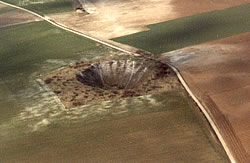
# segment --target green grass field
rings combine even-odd
[[[26,77],[31,73],[37,71],[37,64],[42,62],[48,59],[67,59],[79,57],[79,54],[88,55],[88,52],[94,49],[98,50],[95,42],[83,38],[83,37],[66,32],[58,28],[56,28],[45,22],[38,22],[34,23],[31,23],[18,26],[13,26],[8,28],[4,28],[0,29],[0,42],[1,40],[0,49],[1,62],[0,69],[0,78],[7,78],[10,76],[17,75],[21,73]],[[93,55],[88,57],[94,57]]]
[[[151,25],[147,26],[151,29],[148,31],[143,32],[112,39],[115,41],[142,49],[153,53],[154,54],[159,54],[170,51],[193,45],[198,44],[205,42],[219,39],[241,33],[250,31],[250,3],[223,10],[219,10],[194,16],[186,17],[174,20]]]
[[[28,9],[37,13],[41,15],[48,14],[64,12],[72,11],[73,10],[71,2],[68,0],[27,0],[2,0],[2,1],[15,5]]]
[[[11,11],[15,10],[15,8],[9,7],[3,7],[5,8],[0,8],[0,15]]]
[[[9,106],[5,104],[8,103],[14,105],[18,108],[21,105],[16,102],[12,103],[13,101],[9,102],[4,100],[16,95],[20,91],[27,89],[31,85],[29,81],[32,78],[39,78],[39,74],[59,68],[72,61],[74,62],[78,60],[84,60],[107,55],[115,51],[103,46],[96,46],[96,43],[92,41],[79,36],[54,27],[46,22],[35,22],[26,24],[8,27],[0,29],[0,95],[0,105],[1,109],[0,120],[4,120],[7,116],[3,113],[4,111],[9,112]],[[12,107],[12,111],[14,111],[16,107]],[[48,66],[48,68],[43,68],[44,66]],[[1,103],[5,103],[2,106]]]
[[[129,159],[133,160],[133,156],[128,155],[130,150],[135,151],[139,158],[150,157],[152,151],[153,155],[159,151],[165,151],[158,154],[174,157],[176,161],[182,162],[186,160],[197,162],[229,162],[223,150],[215,143],[216,141],[211,136],[204,123],[197,114],[198,110],[194,111],[192,102],[187,97],[182,95],[177,92],[166,92],[146,98],[132,98],[128,100],[111,101],[109,105],[97,104],[91,105],[83,109],[79,109],[77,114],[72,114],[65,112],[59,116],[57,120],[52,120],[48,118],[51,123],[46,130],[22,135],[15,135],[15,140],[0,140],[0,144],[3,150],[0,161],[7,162],[21,162],[43,160],[40,162],[72,162],[79,162],[89,160],[96,162],[102,162],[103,158],[121,161],[115,156],[119,155],[121,159]],[[83,111],[87,109],[91,111],[94,108],[103,109],[107,111],[102,114],[91,116],[86,120],[80,116],[84,115],[88,115]],[[137,134],[146,134],[150,141],[156,144],[155,148],[149,147],[145,149],[144,145],[145,137],[138,138]],[[127,119],[133,118],[147,116],[143,120],[137,121]],[[159,119],[153,116],[158,112],[165,115]],[[22,128],[32,122],[32,118],[30,118]],[[74,122],[73,116],[78,116],[78,123]],[[120,111],[128,110],[126,113],[118,114]],[[156,104],[152,104],[151,100],[155,100]],[[159,145],[159,139],[164,141]],[[48,115],[43,117],[49,117]]]

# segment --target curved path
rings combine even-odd
[[[173,65],[169,64],[168,64],[175,72],[177,75],[177,76],[184,87],[189,94],[197,104],[208,120],[223,146],[231,162],[236,162],[236,160],[234,156],[232,154],[221,134],[213,119],[210,116],[204,107],[192,92],[191,90],[180,73],[179,72]],[[111,44],[106,42],[87,35],[77,31],[71,29],[61,24],[55,22],[49,18],[45,16],[42,16],[32,11],[25,9],[21,7],[17,6],[4,2],[0,1],[0,3],[22,10],[34,15],[51,24],[57,27],[72,33],[82,36],[99,43],[115,49],[131,55],[137,56],[140,54],[133,53],[125,49]]]

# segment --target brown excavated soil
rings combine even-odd
[[[54,92],[59,98],[66,108],[70,108],[74,107],[113,99],[117,99],[140,96],[149,94],[153,94],[163,90],[169,90],[169,91],[180,88],[181,86],[172,69],[165,64],[151,60],[147,60],[140,58],[130,58],[126,59],[114,60],[112,58],[103,60],[101,59],[91,61],[81,62],[75,64],[57,71],[44,77],[45,82]],[[103,68],[96,70],[93,64]],[[80,75],[80,72],[84,74],[85,78]],[[102,84],[106,82],[106,86]]]
[[[79,14],[72,12],[49,15],[50,18],[56,21],[78,31],[88,34],[101,39],[109,39],[143,31],[147,29],[146,25],[153,24],[179,18],[213,10],[222,9],[245,3],[249,3],[249,0],[222,0],[218,1],[214,0],[193,0],[189,1],[183,0],[119,0],[112,1],[114,0],[101,1],[103,0],[96,0],[88,5],[88,9],[93,11],[88,15],[83,14]]]
[[[166,59],[172,62],[177,67],[192,90],[200,100],[206,107],[210,113],[232,152],[238,160],[249,162],[250,160],[250,46],[250,33],[243,34],[224,39],[186,48],[172,52],[163,54],[162,60]]]
[[[33,15],[23,11],[15,9],[13,9],[4,13],[0,14],[0,28],[9,26],[14,25],[27,23],[35,21],[40,21],[41,19]],[[0,9],[6,8],[7,6],[0,3]]]

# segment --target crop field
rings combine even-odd
[[[14,8],[10,7],[5,7],[1,8],[0,6],[0,15],[11,11],[16,10]]]
[[[151,29],[150,30],[134,34],[116,38],[112,39],[112,40],[152,52],[154,54],[160,54],[166,52],[201,43],[213,40],[215,40],[241,33],[250,31],[250,4],[246,4],[222,10],[219,10],[206,13],[173,20],[161,23],[150,25],[147,27]]]
[[[68,0],[2,0],[5,2],[25,8],[40,14],[42,15],[47,14],[65,12],[72,11],[73,9],[70,1]]]
[[[228,157],[204,116],[178,81],[158,92],[141,96],[112,99],[108,101],[96,101],[67,108],[63,104],[56,92],[58,92],[57,87],[52,91],[44,77],[63,70],[75,77],[75,73],[68,69],[80,64],[75,62],[91,61],[124,56],[121,52],[104,46],[80,36],[65,31],[41,21],[17,25],[14,23],[7,27],[3,25],[0,30],[0,162],[79,162],[83,160],[87,162],[208,162],[229,162]],[[162,62],[169,61],[179,69],[185,80],[212,117],[221,133],[228,147],[237,160],[247,160],[249,156],[249,112],[247,108],[249,103],[249,59],[250,3],[233,7],[235,3],[231,1],[224,2],[206,1],[206,5],[201,2],[193,2],[186,6],[186,1],[171,2],[163,0],[155,6],[151,7],[152,0],[144,4],[138,2],[125,4],[126,11],[120,12],[122,3],[106,9],[105,3],[98,3],[101,10],[91,18],[83,19],[84,15],[80,16],[68,11],[72,11],[72,6],[69,0],[3,0],[28,9],[43,15],[55,13],[56,16],[63,17],[63,21],[68,21],[74,25],[80,25],[75,30],[82,29],[85,33],[85,25],[93,23],[87,30],[93,31],[99,23],[99,28],[92,34],[104,34],[102,38],[109,39],[149,51],[156,55]],[[6,14],[15,15],[16,9],[5,7],[0,9],[0,20],[10,21]],[[65,89],[64,72],[61,77],[53,78],[53,84],[58,85],[57,81],[61,80],[61,87]],[[207,42],[213,40],[217,41],[189,48],[188,46]],[[131,25],[136,27],[140,24],[140,30],[129,29]],[[160,14],[150,17],[152,10]],[[74,94],[71,87],[65,92]],[[77,93],[91,93],[87,89]],[[153,25],[144,26],[145,20]],[[200,4],[204,5],[201,10],[196,9]],[[122,34],[135,33],[130,35],[118,37]],[[136,33],[134,32],[150,29],[147,31]],[[247,3],[241,0],[236,3]],[[235,37],[229,37],[238,34],[243,34]],[[59,12],[67,12],[60,16]],[[59,22],[48,15],[53,21]],[[177,49],[181,50],[166,53]],[[213,11],[206,13],[201,13],[205,11]],[[119,26],[122,21],[124,26]],[[113,15],[115,19],[109,19]],[[179,49],[184,47],[188,49]]]
[[[84,61],[117,54],[119,52],[89,40],[54,27],[44,21],[36,22],[2,28],[0,30],[0,109],[0,162],[33,162],[78,161],[82,160],[91,161],[144,161],[148,160],[183,161],[188,158],[193,161],[202,162],[228,162],[228,158],[205,119],[180,84],[179,89],[170,91],[166,90],[158,94],[137,97],[110,101],[81,106],[70,110],[65,110],[55,94],[40,80],[42,76],[78,61]]]
[[[7,5],[0,4],[0,28],[1,28],[5,27],[19,24],[23,24],[32,22],[36,21],[40,21],[41,19],[35,16],[23,11],[16,9],[15,8],[6,6]]]
[[[250,112],[249,108],[250,100],[250,63],[249,65],[250,57],[250,32],[237,35],[219,40],[212,41],[206,43],[185,48],[168,53],[162,54],[162,58],[167,57],[170,62],[180,70],[184,78],[198,98],[203,102],[216,122],[228,145],[235,155],[237,160],[244,162],[249,162],[250,157],[250,141],[249,137],[250,131]]]
[[[45,22],[36,22],[5,28],[0,28],[0,54],[1,58],[0,71],[0,78],[2,83],[0,89],[4,89],[6,91],[1,91],[2,95],[0,99],[2,104],[4,97],[11,99],[8,96],[16,95],[20,91],[24,90],[30,86],[29,80],[34,75],[38,78],[40,71],[47,71],[40,68],[43,66],[51,65],[52,68],[58,68],[76,60],[86,59],[101,56],[108,55],[110,51],[114,51],[101,46],[97,47],[95,42],[83,38],[79,36],[68,33],[52,26]],[[3,112],[11,112],[15,110],[13,107],[10,111],[8,107],[1,107],[1,120],[2,120],[8,117]],[[20,105],[15,102],[17,107]]]

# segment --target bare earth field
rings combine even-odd
[[[233,6],[242,4],[250,2],[247,0],[224,0],[220,1],[212,0],[203,0],[205,1],[195,0],[189,1],[188,3],[184,0],[139,0],[133,1],[131,0],[127,1],[121,0],[111,1],[113,0],[105,1],[98,0],[89,4],[87,9],[91,11],[90,15],[78,14],[71,12],[47,15],[52,19],[71,28],[76,30],[93,36],[102,39],[109,39],[122,36],[139,32],[147,30],[146,25],[153,24],[170,20],[214,10],[228,8]]]
[[[8,10],[6,9],[10,7],[5,6],[7,5],[0,4],[0,28],[9,26],[14,25],[20,24],[27,23],[35,21],[40,21],[41,19],[26,12],[19,10],[18,10],[11,8],[11,10]],[[1,14],[1,10],[6,10],[6,12],[2,12]]]
[[[215,122],[227,143],[230,149],[237,159],[243,161],[248,162],[250,159],[250,141],[249,137],[250,133],[250,59],[250,33],[246,33],[224,39],[186,48],[168,53],[162,55],[162,60],[167,59],[179,69],[184,78],[195,94],[204,105],[213,118]]]

